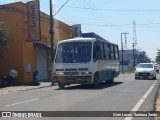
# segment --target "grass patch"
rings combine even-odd
[[[127,70],[129,71],[124,71],[123,75],[124,74],[129,74],[134,73],[134,70]]]

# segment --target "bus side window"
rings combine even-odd
[[[102,61],[105,57],[104,56],[104,49],[103,44],[104,43],[100,42],[100,58]]]
[[[94,42],[93,51],[93,60],[97,59],[96,52],[96,44]]]
[[[115,59],[119,59],[118,48],[118,46],[114,46],[115,54]]]
[[[108,45],[109,53],[109,59],[111,59],[111,47],[112,46]]]
[[[109,59],[109,45],[105,43],[104,45],[105,55],[105,59]]]
[[[113,45],[110,45],[111,50],[110,48],[111,52],[111,59],[114,59],[114,50]]]
[[[96,61],[100,59],[100,47],[98,42],[96,42],[94,43],[93,52],[93,61]]]
[[[107,59],[107,57],[105,53],[106,52],[105,43],[103,43],[103,53],[104,59]]]

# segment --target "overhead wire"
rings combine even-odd
[[[105,16],[103,12],[102,14],[102,11],[99,11],[93,10],[103,22],[103,23],[107,24],[105,23],[110,23],[110,25],[116,27],[112,22],[110,22],[109,18],[105,17],[103,16]],[[87,0],[90,7],[90,3],[96,10],[97,8],[93,2],[91,1],[93,0]],[[118,27],[119,30],[122,31],[121,28]],[[116,29],[115,29],[116,31],[118,30]],[[107,21],[106,22],[106,20],[107,20]]]
[[[95,18],[99,20],[98,22],[101,23],[102,22],[103,24],[103,20],[100,19],[97,15],[98,14],[96,14],[91,10],[87,11],[92,14]],[[86,4],[83,4],[85,3],[81,1],[77,1],[83,6],[86,6]]]
[[[129,9],[131,10],[127,9],[129,10],[125,9],[127,10],[123,9],[113,9],[99,8],[86,7],[72,6],[64,6],[66,7],[76,9],[82,9],[91,10],[100,11],[104,11],[117,12],[160,12],[160,9]]]
[[[82,23],[82,25],[97,26],[104,27],[108,26],[109,27],[120,27],[133,26],[133,24],[124,24],[120,25],[112,24],[96,24],[86,23]],[[11,7],[4,5],[0,5],[0,9],[4,9],[17,12],[19,14],[21,14],[27,16],[27,12],[19,9],[15,7]],[[149,23],[136,24],[137,26],[141,26],[156,25],[160,25],[160,22],[153,22]],[[43,18],[42,21],[49,23],[49,19],[47,18],[41,17]],[[78,23],[76,22],[75,22],[68,20],[69,23]],[[30,1],[28,0],[22,0],[25,1]]]
[[[91,10],[91,11],[96,17],[96,19],[97,17],[99,21],[100,19],[100,22],[105,23],[106,23],[99,13],[97,11]],[[91,7],[91,3],[87,3],[90,1],[86,0],[83,0],[86,5],[90,7]],[[92,5],[94,6],[93,3]]]

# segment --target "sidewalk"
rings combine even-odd
[[[0,89],[0,95],[10,93],[21,91],[29,90],[43,88],[43,87],[47,87],[51,86],[51,82],[40,82],[39,81],[40,85],[34,86],[25,85],[17,86],[12,86],[1,88]]]

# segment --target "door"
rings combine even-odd
[[[38,48],[37,49],[37,63],[38,77],[39,80],[47,80],[48,79],[47,66],[47,60],[46,49]]]

